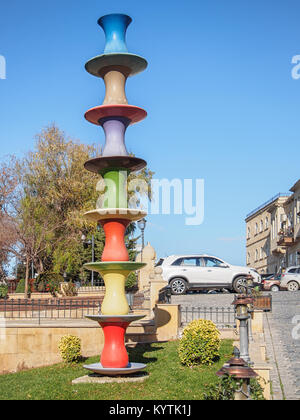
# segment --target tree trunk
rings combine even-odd
[[[25,298],[29,297],[29,258],[26,258],[26,264],[25,281],[25,291],[24,289]]]
[[[35,267],[38,275],[42,274],[44,271],[44,267],[43,262],[38,256],[35,262]]]

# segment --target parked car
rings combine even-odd
[[[162,275],[164,279],[170,286],[172,290],[172,294],[177,295],[185,294],[189,290],[216,290],[224,288],[238,293],[244,290],[247,276],[252,275],[255,286],[261,284],[261,278],[256,270],[248,267],[236,266],[230,264],[216,257],[208,255],[173,255],[160,260],[156,265],[161,267],[163,271]]]
[[[281,290],[286,290],[286,287],[282,286],[281,278],[281,274],[277,274],[279,275],[271,275],[262,279],[262,289],[266,291],[277,292]]]
[[[283,272],[281,279],[282,279],[281,284],[284,288],[285,286],[288,291],[298,291],[300,288],[300,266],[295,266],[291,267],[288,267],[285,272],[284,274]]]

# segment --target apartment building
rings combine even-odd
[[[246,216],[246,251],[247,265],[257,269],[260,274],[275,273],[291,265],[300,264],[300,178],[293,186],[288,193],[279,193]]]

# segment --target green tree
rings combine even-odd
[[[27,154],[24,158],[14,161],[10,168],[17,180],[14,190],[13,198],[7,207],[6,215],[9,219],[13,227],[13,241],[7,249],[25,263],[26,270],[25,277],[25,291],[28,291],[29,268],[32,261],[38,274],[49,272],[61,274],[65,271],[72,277],[80,277],[83,281],[89,275],[81,268],[85,262],[91,261],[91,249],[85,248],[81,238],[84,232],[88,237],[95,235],[95,247],[96,259],[101,259],[105,239],[103,230],[82,218],[85,212],[94,208],[98,197],[96,187],[100,176],[84,170],[84,163],[99,154],[98,148],[94,145],[86,145],[68,138],[57,126],[51,125],[43,130],[37,135],[35,149]],[[139,172],[137,176],[145,180],[148,186],[147,191],[131,191],[130,194],[145,194],[151,199],[151,191],[150,184],[153,173],[147,169]],[[127,244],[131,247],[135,244],[132,235],[134,230],[131,226],[128,230]]]

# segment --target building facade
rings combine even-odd
[[[290,190],[290,193],[280,193],[247,215],[246,220],[246,252],[247,266],[256,268],[260,274],[276,273],[289,266],[293,265],[300,264],[300,178]]]

